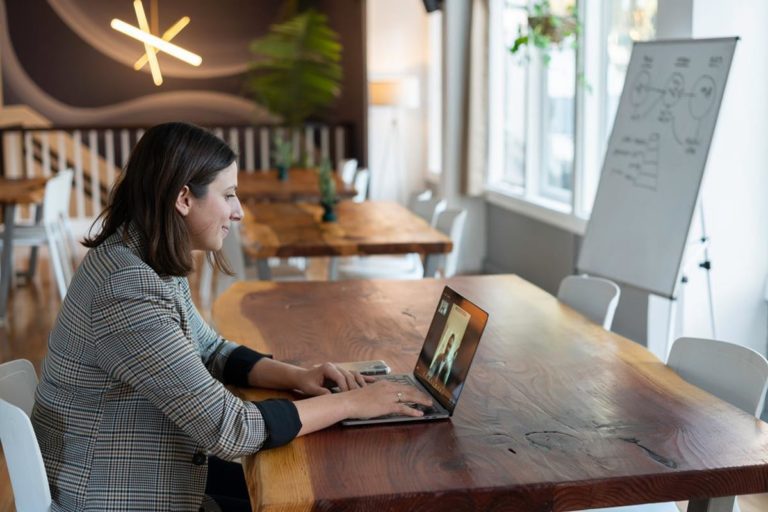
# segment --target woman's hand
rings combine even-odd
[[[360,389],[353,390],[343,395],[347,400],[347,418],[367,418],[381,416],[394,413],[411,416],[422,416],[423,412],[414,408],[409,404],[420,404],[428,407],[434,405],[431,398],[413,386],[383,379],[375,383]]]
[[[347,391],[360,388],[366,386],[367,382],[373,382],[375,379],[371,377],[365,377],[357,372],[352,372],[337,366],[331,363],[325,363],[309,369],[301,369],[296,374],[294,385],[296,389],[308,395],[321,395],[332,393],[325,385],[327,383],[336,386],[342,391]]]
[[[299,435],[306,435],[348,418],[367,418],[396,413],[411,416],[422,416],[423,412],[414,408],[409,404],[433,405],[431,398],[412,386],[383,379],[370,385],[353,388],[347,392],[295,401],[302,425]],[[326,388],[320,388],[318,394],[328,394]],[[318,367],[305,371],[320,373]],[[313,381],[311,389],[317,390],[317,381]],[[334,370],[339,371],[335,366],[330,365]],[[324,370],[333,373],[329,367]],[[370,377],[363,380],[375,380]]]

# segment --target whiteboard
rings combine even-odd
[[[635,43],[632,52],[612,132],[609,139],[593,209],[580,252],[577,268],[580,272],[598,275],[666,297],[674,298],[686,242],[737,38],[661,41]]]

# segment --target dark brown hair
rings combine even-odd
[[[143,260],[160,275],[187,276],[194,268],[188,231],[182,217],[175,208],[176,199],[184,186],[188,186],[194,197],[201,198],[207,194],[209,184],[216,178],[217,174],[235,161],[236,155],[226,143],[208,131],[190,124],[174,122],[157,125],[146,131],[133,150],[122,174],[112,191],[109,204],[96,220],[91,229],[102,222],[102,228],[98,235],[86,238],[82,244],[90,248],[98,246],[119,229],[131,225],[140,233],[144,247]],[[232,275],[230,267],[220,251],[207,254],[217,269]]]

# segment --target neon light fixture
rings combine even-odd
[[[162,34],[161,38],[151,33],[143,5],[141,0],[134,0],[133,4],[139,27],[136,27],[116,18],[111,21],[110,26],[114,29],[143,43],[145,53],[134,65],[134,69],[139,70],[148,63],[154,83],[158,86],[162,84],[163,80],[156,54],[161,51],[194,66],[199,66],[202,61],[201,57],[170,42],[180,32],[189,24],[190,18],[186,16],[181,18]]]

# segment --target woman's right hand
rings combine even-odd
[[[411,416],[422,416],[423,412],[410,406],[406,403],[414,403],[423,405],[428,407],[433,405],[432,398],[412,386],[383,379],[367,386],[340,394],[347,399],[347,418],[370,418],[394,413]]]

